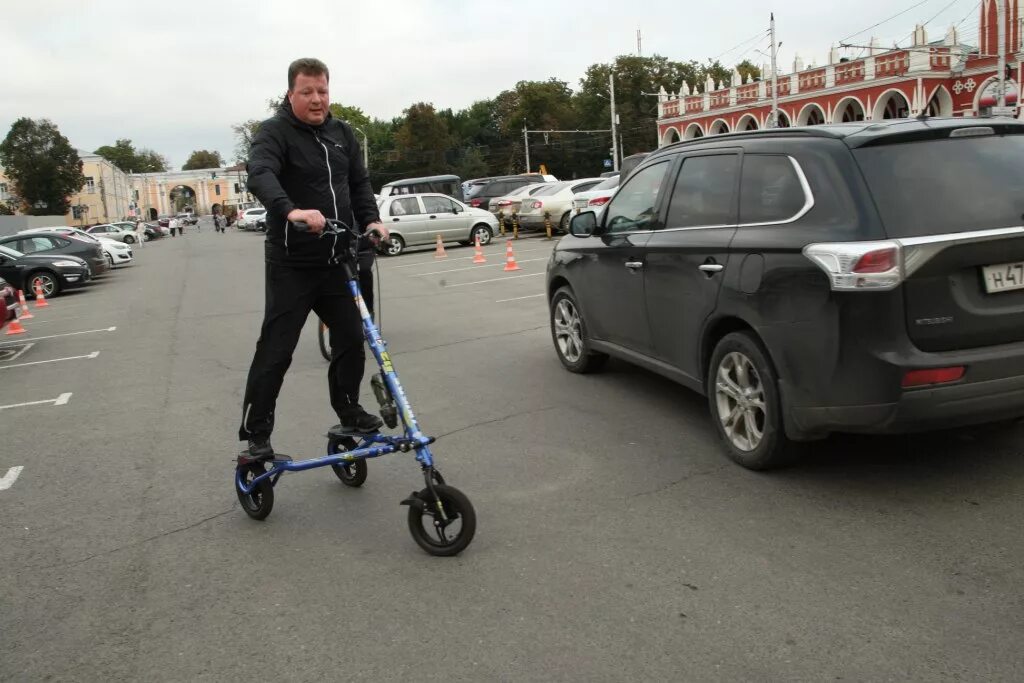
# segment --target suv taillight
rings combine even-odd
[[[536,200],[532,202],[531,207],[533,209],[539,209],[543,207],[543,202],[541,201]]]
[[[597,197],[589,200],[588,206],[602,206],[610,200],[610,196],[606,197]]]
[[[835,291],[887,291],[895,288],[903,281],[902,252],[899,243],[891,241],[872,242],[822,243],[808,245],[803,250],[804,255],[818,266],[829,276],[831,289]]]
[[[479,208],[481,201],[479,198],[475,198],[470,201],[470,204],[472,207]]]

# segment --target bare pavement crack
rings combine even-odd
[[[507,336],[513,336],[542,329],[546,329],[549,325],[544,325],[514,331],[476,337],[454,341],[416,349],[403,350],[394,354],[397,356],[423,352],[471,342],[490,339]]]
[[[553,407],[547,406],[537,408],[533,408],[513,413],[489,420],[478,422],[447,432],[437,435],[436,439],[440,439],[473,429],[510,420],[514,418],[537,413],[547,412],[556,409]]]
[[[649,491],[643,491],[632,494],[626,498],[644,497],[658,494],[668,490],[683,482],[694,478],[712,475],[724,469],[731,467],[730,463],[726,463],[715,467],[688,473],[674,480]]]
[[[232,506],[229,510],[217,513],[182,527],[170,530],[99,553],[71,562],[64,562],[32,568],[32,572],[56,568],[69,568],[125,550],[143,545],[168,536],[193,529],[205,523],[234,512],[236,507]]]

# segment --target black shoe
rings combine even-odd
[[[345,433],[370,433],[377,432],[383,426],[384,422],[379,416],[368,413],[364,410],[360,409],[357,413],[342,417],[342,423],[333,427],[328,432],[332,434]]]
[[[269,460],[274,458],[274,451],[268,438],[256,438],[248,440],[248,453],[250,457],[259,460]]]

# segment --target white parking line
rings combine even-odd
[[[72,394],[71,392],[61,394],[58,398],[40,401],[29,402],[17,404],[13,404],[4,406],[0,406],[0,410],[37,405],[52,404],[55,406],[61,406],[68,403]]]
[[[34,322],[33,324],[48,324],[56,322],[64,322],[66,321],[80,319],[87,316],[73,316],[52,320],[44,320],[46,321],[39,320]]]
[[[52,335],[39,337],[32,337],[33,341],[35,341],[60,337],[72,336],[100,332],[112,332],[116,330],[116,325],[108,328],[90,330]],[[0,342],[0,345],[10,344],[18,342]]]
[[[18,367],[23,367],[41,364],[52,363],[63,361],[79,359],[93,359],[99,356],[100,351],[95,351],[90,354],[78,356],[68,357],[23,363],[12,365],[0,365],[0,370]]]
[[[25,347],[17,351],[14,354],[7,358],[3,359],[3,362],[9,362],[17,359],[32,347],[35,343],[30,342],[23,345]]]
[[[0,491],[6,490],[12,487],[23,469],[23,466],[15,466],[10,468],[9,468],[4,477],[0,478]]]
[[[496,303],[501,303],[526,299],[542,297],[546,294],[542,293],[540,294],[529,295],[525,296],[512,298],[509,299],[497,300]]]
[[[504,263],[498,263],[491,266],[482,265],[484,266],[479,265],[466,268],[461,268],[439,271],[434,271],[414,274],[413,277],[417,277],[456,272],[478,269],[497,266],[502,267]],[[525,263],[537,261],[544,261],[548,258],[537,258],[535,259],[520,260],[516,263]]]
[[[543,273],[536,273],[514,276],[490,279],[486,280],[462,283],[447,285],[448,288],[465,286],[495,282],[514,279],[524,278],[528,277],[541,276],[547,274],[542,272]]]
[[[469,256],[465,257],[459,257],[442,259],[390,266],[385,266],[388,268],[404,268],[429,265],[436,265],[442,262],[448,262],[464,260],[472,260],[475,256]],[[531,253],[539,251],[548,251],[548,249],[524,249],[522,250],[517,250],[516,253]],[[501,254],[501,249],[493,249],[494,253]]]

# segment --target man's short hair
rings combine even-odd
[[[318,59],[314,58],[300,58],[291,63],[288,70],[288,90],[293,91],[296,78],[299,74],[310,76],[315,76],[324,75],[329,82],[329,70],[325,63]]]

